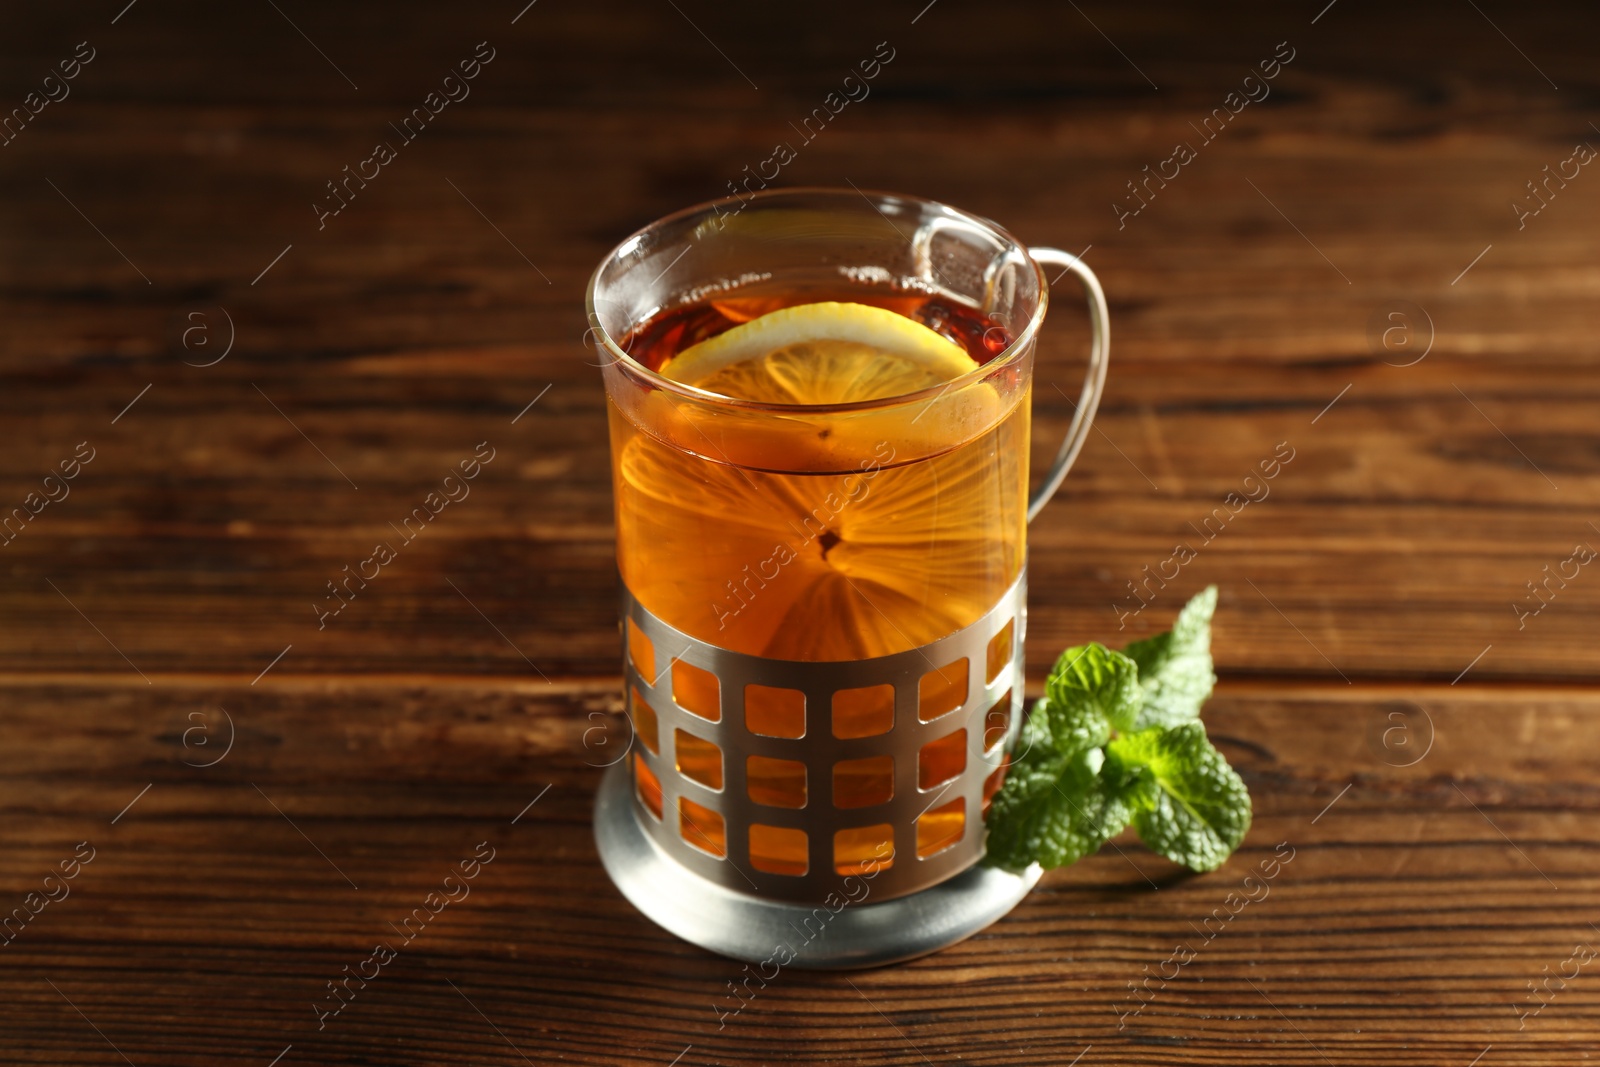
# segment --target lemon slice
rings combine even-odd
[[[624,580],[647,607],[685,632],[733,650],[785,660],[833,661],[869,658],[924,645],[978,619],[1013,579],[1021,563],[1025,476],[1024,423],[1014,419],[974,446],[875,474],[798,475],[739,469],[679,451],[641,433],[625,449],[619,463]]]
[[[962,347],[921,324],[889,310],[857,303],[819,302],[778,309],[679,352],[660,369],[664,377],[727,396],[764,402],[808,405],[844,403],[903,395],[956,378],[977,366]]]

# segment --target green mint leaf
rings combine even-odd
[[[1139,668],[1131,658],[1097,643],[1066,649],[1048,676],[1045,686],[1052,712],[1052,731],[1059,749],[1066,755],[1080,748],[1104,744],[1112,728],[1126,730],[1132,727],[1140,707]]]
[[[1158,802],[1160,790],[1155,774],[1141,762],[1131,758],[1125,748],[1114,741],[1104,750],[1104,760],[1101,771],[1101,777],[1113,792],[1125,798],[1136,813],[1155,810]]]
[[[1143,703],[1131,726],[1135,731],[1154,726],[1172,726],[1198,718],[1201,706],[1211,694],[1216,680],[1210,648],[1210,624],[1217,602],[1217,588],[1210,586],[1190,600],[1178,615],[1171,631],[1129,644],[1124,651],[1137,665]]]
[[[1131,796],[1100,776],[1103,753],[1095,747],[1062,757],[1040,743],[1012,764],[1002,790],[995,796],[988,823],[987,862],[1019,872],[1035,862],[1048,869],[1066,865],[1098,850],[1102,844],[1128,826],[1139,808]]]
[[[1210,651],[1210,623],[1218,592],[1211,586],[1184,606],[1170,632],[1131,644],[1120,654],[1094,642],[1064,651],[1045,682],[1046,694],[1023,725],[1003,788],[995,797],[987,819],[987,862],[1018,871],[1036,863],[1051,868],[1069,864],[1095,851],[1132,823],[1152,850],[1201,872],[1219,867],[1243,839],[1251,823],[1251,801],[1243,781],[1207,739],[1198,716],[1216,681]]]
[[[1143,842],[1163,856],[1199,871],[1211,871],[1222,864],[1243,839],[1251,823],[1251,801],[1243,780],[1210,743],[1200,722],[1188,722],[1171,727],[1155,727],[1117,738],[1109,746],[1107,761],[1118,771],[1140,766],[1152,777],[1155,789],[1149,808],[1137,812],[1134,821]]]

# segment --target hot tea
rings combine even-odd
[[[965,627],[987,612],[1019,575],[1025,535],[1029,404],[1022,390],[980,432],[940,453],[902,461],[889,441],[881,442],[849,473],[762,469],[732,461],[721,447],[691,453],[655,438],[612,411],[619,562],[624,582],[650,611],[681,631],[728,649],[784,660],[860,660],[916,648]],[[831,291],[728,295],[671,309],[647,321],[622,342],[625,352],[647,367],[711,393],[764,404],[833,405],[871,402],[938,387],[987,362],[1010,344],[1010,332],[970,307],[939,297],[863,286]],[[832,734],[845,739],[885,732],[893,712],[892,690],[876,687],[836,693],[831,710]],[[673,362],[715,337],[788,308],[801,320],[762,345],[673,374]],[[894,341],[817,340],[815,334],[873,335],[874,327],[846,319],[873,311],[898,316],[943,339],[946,350],[908,355],[893,350]],[[889,786],[888,772],[861,760],[862,767],[840,766],[825,788],[839,807],[871,806]],[[757,765],[747,771],[753,795],[797,807],[805,803],[802,768]],[[924,720],[961,704],[969,687],[965,669],[934,669],[918,694]],[[753,689],[745,695],[746,721],[756,733],[785,737],[782,691]],[[673,678],[674,699],[687,708],[716,708],[715,682],[700,671]],[[721,753],[678,746],[679,771],[720,787]],[[953,745],[926,760],[923,769],[935,783],[951,779],[965,767],[968,745]],[[938,814],[923,820],[919,852],[942,846]],[[716,826],[698,828],[708,851],[722,851]],[[948,833],[960,834],[960,815],[953,815]]]

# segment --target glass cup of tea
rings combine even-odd
[[[596,802],[596,842],[612,880],[643,913],[686,940],[740,959],[814,967],[868,966],[921,955],[972,934],[1012,908],[1039,877],[982,866],[985,812],[1002,781],[1022,712],[1027,523],[1058,488],[1085,439],[1103,387],[1109,344],[1105,295],[1081,259],[1056,249],[1026,247],[990,221],[926,199],[851,189],[777,190],[698,206],[662,219],[624,240],[597,268],[589,288],[590,336],[600,358],[608,401],[630,753],[607,773]],[[1036,340],[1048,304],[1047,266],[1075,275],[1087,292],[1091,338],[1086,377],[1066,436],[1038,489],[1029,495],[1030,414]]]

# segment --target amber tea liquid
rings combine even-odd
[[[1018,390],[982,431],[937,453],[912,455],[892,439],[871,442],[849,469],[808,472],[731,462],[714,442],[690,450],[646,432],[610,404],[619,565],[623,582],[650,612],[688,635],[722,648],[769,658],[806,661],[857,661],[916,648],[970,625],[992,608],[1020,574],[1025,552],[1030,404],[1027,390]],[[778,308],[827,300],[874,305],[922,323],[959,345],[978,368],[1003,351],[1013,337],[975,309],[942,297],[869,285],[785,292],[740,289],[662,312],[618,343],[631,358],[654,370],[692,345]],[[792,708],[782,691],[751,687],[745,698],[749,729],[772,736],[795,737],[802,722],[845,738],[884,733],[892,723],[892,689],[841,691],[830,710]],[[750,790],[766,802],[799,806],[808,801],[857,808],[886,800],[873,794],[882,775],[837,773],[833,781],[807,782],[795,763],[754,760],[746,767]],[[761,403],[805,403],[808,388],[824,403],[849,395],[850,383],[787,379],[783,396],[741,394],[740,389],[770,390],[772,377],[737,366],[694,385]],[[718,714],[715,680],[692,670],[673,673],[674,696],[682,706],[713,719]],[[965,698],[965,673],[925,683],[918,694],[925,709],[953,706]],[[721,754],[678,745],[681,772],[721,785]],[[630,693],[635,729],[647,741],[654,735],[654,714]],[[659,784],[637,763],[644,800],[660,814]],[[712,830],[700,844],[719,854],[724,846]],[[957,767],[928,769],[934,782],[954,776]],[[937,839],[939,821],[925,818],[926,833]],[[927,419],[939,419],[939,407],[921,408]],[[919,419],[918,407],[908,405],[907,420]],[[783,863],[781,844],[769,859]]]

